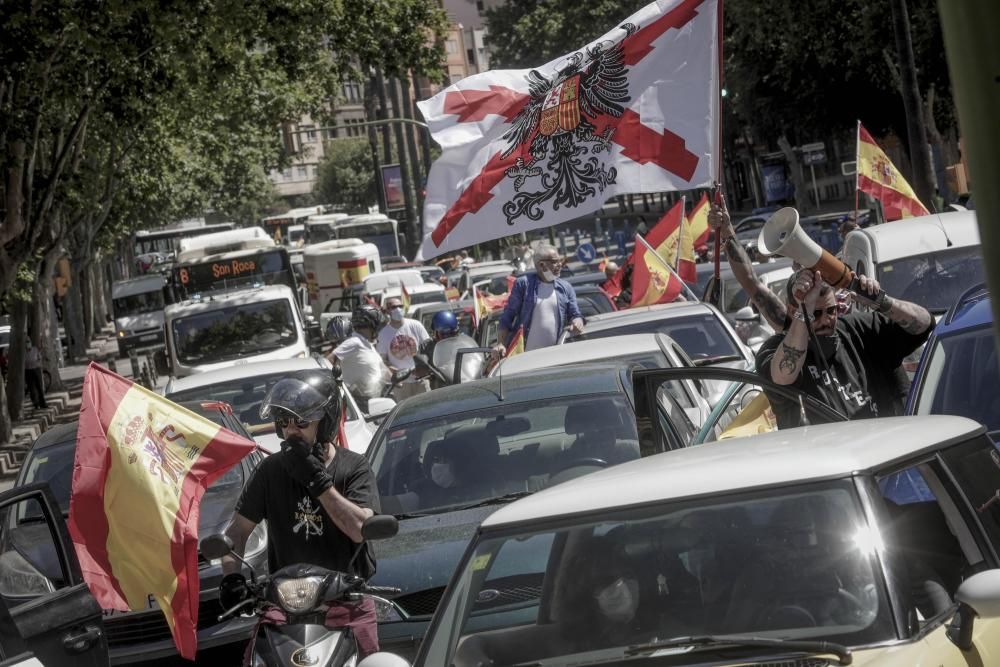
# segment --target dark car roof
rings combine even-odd
[[[971,328],[976,328],[992,323],[993,319],[989,292],[984,285],[977,285],[966,291],[952,307],[946,316],[938,325],[934,333],[938,337],[945,336]]]
[[[489,378],[448,386],[415,396],[400,404],[391,420],[392,427],[441,416],[491,408],[499,405],[501,386],[504,403],[519,403],[548,400],[554,397],[559,397],[621,392],[620,364],[611,363],[540,369],[505,377],[500,375]]]

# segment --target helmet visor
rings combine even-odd
[[[267,420],[275,417],[282,412],[287,413],[302,421],[318,421],[324,416],[325,408],[332,398],[324,394],[315,387],[297,378],[285,378],[274,384],[269,391],[261,405],[260,414],[261,418]]]

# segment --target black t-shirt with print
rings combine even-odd
[[[846,414],[851,420],[903,414],[904,397],[900,395],[899,368],[904,358],[926,341],[932,328],[919,335],[910,334],[883,314],[857,311],[838,318],[836,330],[840,343],[832,359],[826,360],[833,378],[826,374],[814,345],[810,342],[802,370],[792,386],[805,392]],[[788,428],[799,425],[799,405],[776,396],[769,396],[779,427]],[[757,373],[771,380],[771,362],[785,336],[779,332],[761,346],[756,359]]]
[[[345,572],[356,547],[355,543],[336,526],[318,500],[309,493],[306,487],[293,479],[282,465],[281,458],[289,454],[279,452],[265,458],[258,466],[237,503],[236,511],[254,523],[267,520],[268,536],[268,562],[271,573],[289,564],[306,563],[338,571]],[[346,449],[338,448],[328,467],[336,490],[347,499],[360,507],[379,512],[379,503],[370,468],[365,457]],[[366,544],[366,552],[355,561],[352,573],[367,578],[375,574],[374,561]]]

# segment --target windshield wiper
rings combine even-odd
[[[741,361],[745,359],[739,355],[721,355],[718,356],[703,358],[692,360],[692,364],[698,367],[710,364],[732,361]]]
[[[520,491],[490,498],[470,504],[453,508],[449,511],[458,511],[493,505],[507,503],[532,494],[532,491]]]
[[[674,647],[719,646],[754,646],[771,647],[812,654],[834,654],[841,665],[851,665],[853,660],[851,650],[845,646],[834,642],[824,641],[793,640],[745,635],[701,635],[697,636],[685,636],[628,647],[625,652],[626,657]]]

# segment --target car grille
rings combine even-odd
[[[393,598],[393,601],[397,604],[410,616],[428,616],[432,615],[440,602],[446,587],[439,587],[415,592]]]
[[[105,617],[104,622],[109,648],[159,641],[172,638],[169,627],[162,612],[155,612],[116,617]],[[198,622],[198,631],[218,624],[217,618],[223,611],[217,598],[200,600]]]

